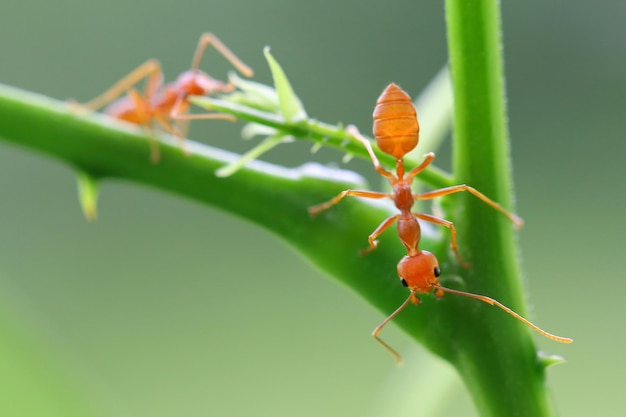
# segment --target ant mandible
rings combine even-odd
[[[191,68],[180,75],[174,82],[164,85],[163,80],[164,76],[159,62],[153,59],[146,61],[99,96],[84,104],[87,109],[96,110],[108,105],[104,113],[119,119],[143,126],[150,130],[153,123],[157,124],[167,132],[172,134],[182,141],[186,135],[187,125],[175,122],[184,119],[190,105],[186,98],[191,95],[200,95],[231,92],[236,88],[231,82],[226,83],[215,79],[199,69],[200,63],[207,47],[211,45],[227,59],[239,72],[248,77],[253,76],[253,70],[245,64],[212,33],[204,33],[200,38],[193,58]],[[160,159],[158,144],[151,136],[151,161],[155,163]],[[211,113],[202,115],[202,119],[216,119],[235,120],[231,115]],[[146,79],[143,95],[135,87],[142,79]],[[120,98],[124,93],[128,94]]]
[[[424,170],[434,159],[434,153],[428,153],[422,163],[405,174],[403,157],[417,146],[419,138],[419,126],[415,109],[409,95],[393,83],[386,87],[378,99],[373,115],[374,122],[373,131],[376,142],[381,151],[394,157],[396,161],[396,171],[395,175],[382,167],[368,140],[363,137],[355,126],[348,126],[346,130],[365,146],[377,172],[389,180],[393,191],[389,193],[353,190],[346,190],[329,201],[310,208],[309,211],[313,216],[335,205],[347,196],[375,199],[391,198],[401,212],[386,219],[368,236],[369,247],[363,251],[368,252],[377,248],[377,237],[397,221],[397,233],[407,252],[407,256],[401,259],[397,268],[402,284],[410,289],[410,295],[400,306],[373,331],[372,336],[401,363],[401,356],[378,336],[384,326],[405,308],[410,303],[417,305],[420,301],[417,293],[428,293],[432,291],[440,298],[447,292],[476,299],[498,307],[505,311],[546,337],[559,342],[570,343],[572,339],[556,336],[541,329],[499,302],[489,297],[447,288],[440,285],[438,278],[440,274],[439,262],[432,253],[419,249],[421,230],[418,219],[446,227],[451,231],[451,245],[457,259],[465,266],[470,266],[460,257],[456,239],[456,228],[452,222],[428,214],[411,212],[415,200],[427,200],[463,191],[467,191],[510,219],[516,227],[521,227],[523,220],[509,212],[474,188],[464,184],[449,187],[418,194],[412,192],[411,185],[414,177]]]

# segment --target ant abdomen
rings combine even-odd
[[[391,83],[382,93],[379,97],[373,115],[373,131],[377,145],[384,152],[393,156],[397,159],[401,159],[407,153],[416,147],[418,143],[419,133],[419,126],[415,108],[408,94],[395,84]]]

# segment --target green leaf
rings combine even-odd
[[[550,354],[540,351],[538,353],[539,360],[541,364],[545,369],[551,366],[566,363],[567,359],[559,355]]]
[[[231,102],[251,107],[260,110],[277,114],[280,110],[278,95],[275,89],[261,83],[241,78],[235,72],[229,72],[229,79],[239,90],[228,94],[222,95],[224,99]]]
[[[270,48],[266,47],[264,50],[264,54],[269,65],[273,78],[276,91],[278,95],[280,105],[281,113],[285,121],[290,122],[295,122],[307,119],[307,115],[301,102],[294,92],[282,68],[270,53]]]

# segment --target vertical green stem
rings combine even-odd
[[[473,186],[510,209],[512,198],[512,186],[506,117],[499,5],[497,0],[446,0],[446,8],[451,75],[455,100],[453,160],[455,181]],[[482,416],[550,416],[551,412],[544,386],[544,369],[537,359],[536,349],[527,329],[521,324],[510,325],[511,317],[496,311],[490,311],[488,306],[481,306],[463,317],[469,324],[457,335],[463,347],[452,360],[461,374]],[[459,232],[459,246],[472,265],[468,270],[459,271],[468,291],[492,296],[522,314],[526,314],[512,225],[503,217],[496,214],[471,195],[454,196],[452,212]]]

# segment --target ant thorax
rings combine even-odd
[[[401,211],[410,211],[414,203],[414,197],[409,183],[402,181],[397,183],[393,185],[394,194],[394,203],[397,208]]]

